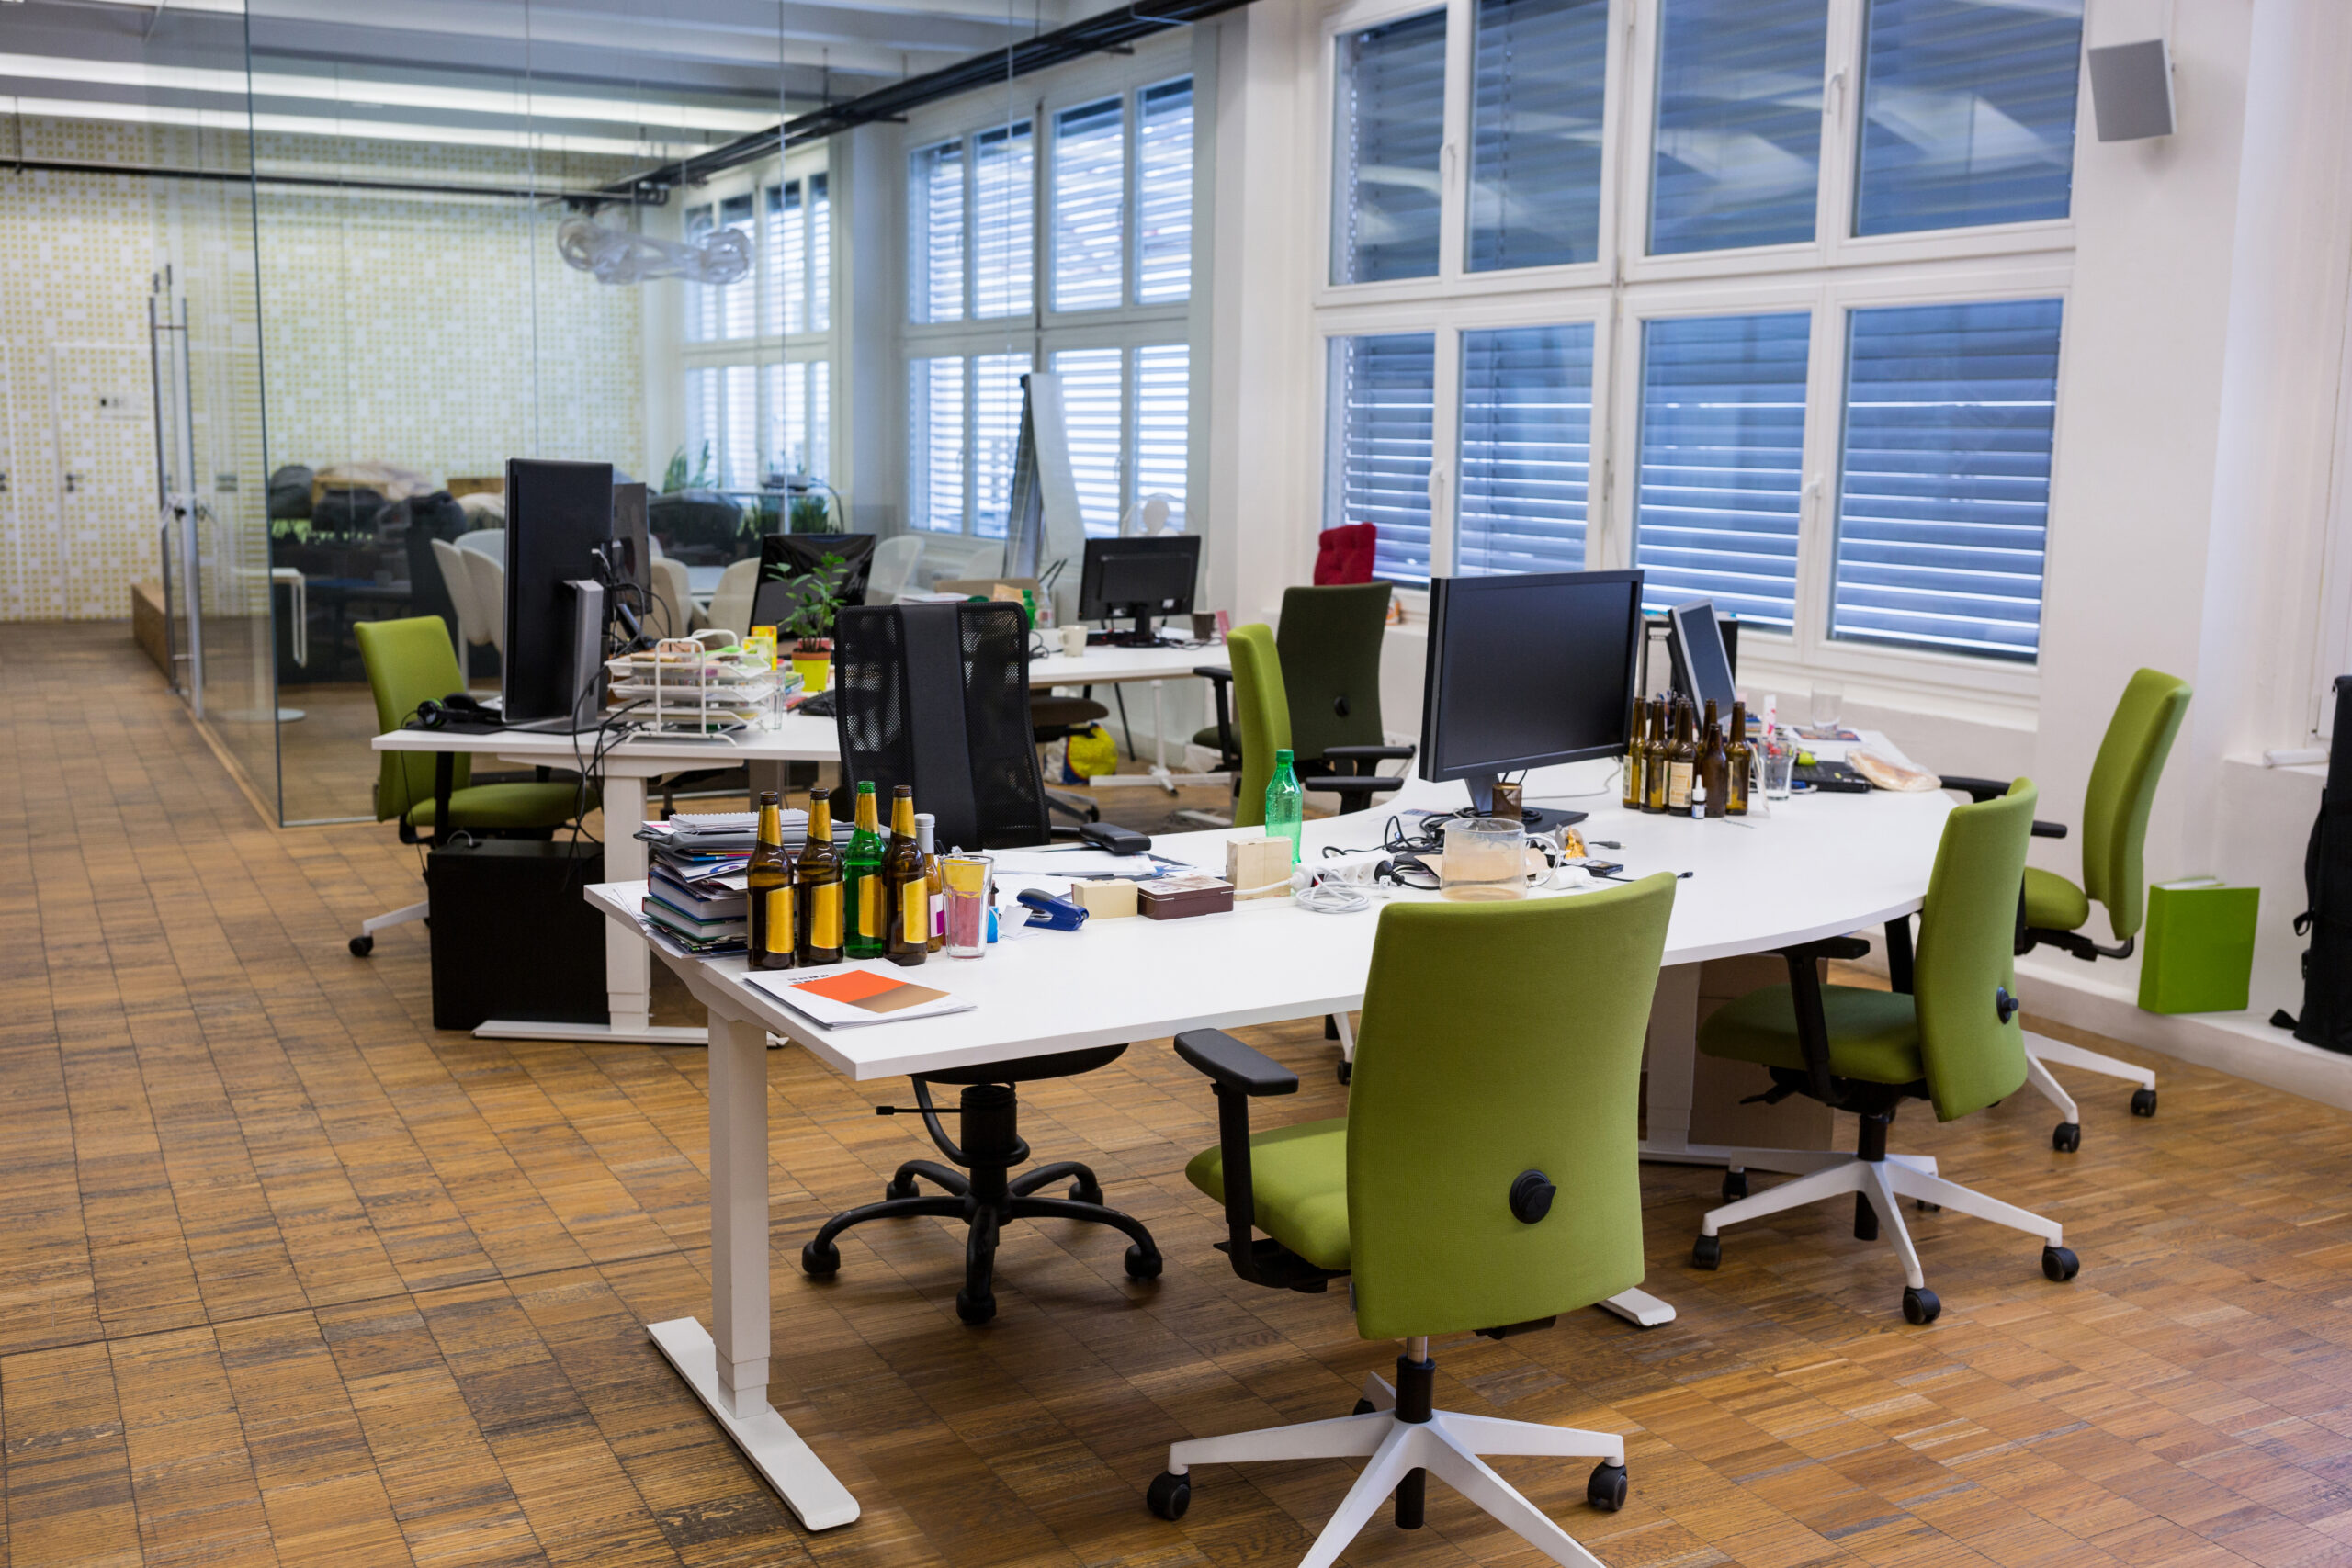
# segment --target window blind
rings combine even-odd
[[[1661,29],[1649,251],[1665,254],[1810,241],[1814,239],[1828,0],[1664,0]]]
[[[1635,563],[1646,570],[1645,603],[1657,609],[1702,595],[1745,620],[1792,626],[1802,499],[1802,463],[1810,321],[1805,313],[1654,320],[1645,322]]]
[[[707,286],[687,283],[682,290],[686,340],[690,342],[710,341],[717,335],[716,292]],[[697,243],[715,229],[715,209],[707,205],[689,209],[684,217],[684,232],[687,243]]]
[[[698,468],[706,443],[711,454],[713,484],[719,489],[746,490],[757,488],[760,463],[756,368],[748,365],[695,368],[686,371],[689,467]]]
[[[1124,410],[1124,352],[1117,347],[1058,352],[1051,363],[1062,384],[1068,441],[1083,526],[1090,536],[1115,536],[1122,513],[1122,476]]]
[[[1583,570],[1589,474],[1594,332],[1590,322],[1567,325],[1464,333],[1461,339],[1460,494],[1456,536],[1456,571],[1464,575]]]
[[[1430,561],[1430,475],[1432,462],[1435,334],[1424,333],[1331,338],[1329,385],[1332,410],[1325,525],[1372,522],[1378,530],[1374,572],[1390,581],[1426,583]]]
[[[1339,38],[1331,281],[1341,284],[1433,276],[1439,271],[1440,152],[1443,135],[1446,14],[1440,9]]]
[[[808,326],[811,332],[824,332],[830,329],[831,250],[829,178],[826,173],[816,173],[808,177],[809,220],[808,228]]]
[[[1871,0],[1868,12],[1855,232],[1871,234],[2066,217],[2069,210],[2082,21],[2080,0],[2041,0],[2031,6],[1975,0]]]
[[[1124,303],[1126,189],[1125,99],[1116,96],[1055,114],[1051,184],[1053,220],[1052,307],[1058,311],[1113,308]]]
[[[766,314],[770,332],[793,333],[806,330],[808,309],[806,227],[801,181],[792,180],[766,188],[765,266],[770,304]]]
[[[1189,344],[1142,346],[1136,350],[1134,500],[1153,493],[1166,494],[1171,502],[1171,518],[1181,525],[1185,514],[1189,473]]]
[[[1191,78],[1148,86],[1139,96],[1137,152],[1136,301],[1145,304],[1181,300],[1189,297],[1192,267],[1193,127],[1193,91]]]
[[[911,154],[909,196],[910,267],[910,320],[918,322],[961,321],[965,313],[965,164],[963,144],[959,140],[920,149]]]
[[[788,472],[802,472],[822,479],[826,472],[830,382],[829,363],[822,361],[770,364],[764,367],[768,383],[771,462]]]
[[[806,470],[820,479],[830,473],[830,361],[820,360],[808,362],[808,416]]]
[[[1034,298],[1034,140],[1028,121],[979,133],[974,139],[974,315],[983,318],[1029,314]]]
[[[1849,315],[1846,414],[1831,625],[1832,637],[1925,646],[2030,660],[2038,648],[2061,318],[2061,301],[2045,299],[1857,310]]]
[[[1592,261],[1597,258],[1608,28],[1608,0],[1480,0],[1476,11],[1466,265],[1472,272]]]
[[[748,277],[724,286],[703,286],[707,296],[714,301],[712,319],[714,338],[747,338],[756,335],[757,284]],[[749,192],[725,199],[719,204],[718,227],[744,234],[757,247],[754,198]]]
[[[916,527],[933,531],[962,532],[966,510],[966,400],[965,361],[957,356],[910,361],[909,449],[912,467],[910,488]]]
[[[1006,534],[1010,493],[1014,468],[1020,422],[1024,396],[1020,378],[1031,369],[1028,354],[979,356],[974,361],[972,372],[974,408],[974,465],[973,534],[1000,538]]]

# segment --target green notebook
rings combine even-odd
[[[2247,1007],[2258,912],[2259,887],[2225,886],[2211,877],[2154,885],[2150,886],[2138,1004],[2143,1010],[2165,1014],[2241,1010]]]

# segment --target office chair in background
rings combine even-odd
[[[1380,702],[1380,661],[1391,592],[1389,583],[1287,588],[1274,645],[1289,739],[1272,744],[1293,750],[1295,767],[1307,788],[1325,788],[1325,778],[1369,778],[1376,762],[1409,759],[1415,749],[1386,743]],[[1240,737],[1228,716],[1228,698],[1235,678],[1224,670],[1197,671],[1211,682],[1218,721],[1194,734],[1193,744],[1218,750],[1222,770],[1238,773],[1246,766]],[[1368,796],[1342,809],[1359,809]]]
[[[1886,1152],[1888,1128],[1904,1099],[1928,1100],[1939,1121],[1951,1121],[1997,1103],[2026,1082],[2027,1063],[2014,990],[2014,917],[2037,795],[2031,782],[2020,778],[1998,799],[1955,808],[1947,820],[1920,918],[1919,940],[1909,968],[1909,988],[1885,991],[1822,984],[1819,959],[1860,957],[1868,946],[1860,937],[1838,937],[1783,949],[1792,983],[1750,993],[1717,1010],[1699,1028],[1698,1049],[1708,1055],[1765,1066],[1775,1082],[1770,1099],[1800,1093],[1860,1117],[1860,1145],[1854,1156],[1791,1154],[1808,1173],[1749,1197],[1745,1171],[1736,1168],[1724,1179],[1724,1205],[1705,1214],[1692,1265],[1712,1270],[1721,1264],[1721,1227],[1852,1193],[1857,1239],[1874,1240],[1886,1226],[1906,1277],[1902,1313],[1915,1325],[1934,1322],[1941,1304],[1928,1284],[1901,1213],[1901,1198],[1953,1210],[2043,1237],[2042,1272],[2054,1282],[2072,1280],[2079,1267],[2057,1224],[1933,1174],[1923,1161]]]
[[[1250,1134],[1249,1100],[1296,1090],[1295,1075],[1227,1034],[1206,1029],[1177,1036],[1177,1054],[1214,1081],[1220,1140],[1188,1164],[1186,1177],[1225,1209],[1232,1269],[1250,1283],[1315,1292],[1348,1275],[1360,1336],[1407,1340],[1395,1385],[1370,1378],[1353,1416],[1175,1444],[1147,1500],[1161,1518],[1180,1518],[1190,1506],[1193,1465],[1306,1458],[1363,1458],[1368,1461],[1305,1562],[1329,1565],[1392,1492],[1399,1527],[1420,1526],[1430,1472],[1559,1563],[1597,1562],[1478,1456],[1595,1457],[1587,1501],[1612,1512],[1627,1495],[1622,1437],[1435,1410],[1430,1336],[1530,1330],[1637,1285],[1645,1275],[1636,1125],[1642,1046],[1674,896],[1674,878],[1662,873],[1628,886],[1578,897],[1508,903],[1390,905],[1381,911],[1363,1007],[1363,1042],[1347,1117]],[[1566,1006],[1555,976],[1571,969],[1581,977]]]
[[[919,809],[934,815],[937,846],[979,850],[1041,844],[1052,836],[1030,727],[1026,615],[1016,604],[968,603],[844,608],[836,622],[832,675],[843,781],[873,782],[885,799],[898,784],[911,786]],[[968,1226],[965,1285],[957,1293],[957,1314],[968,1325],[994,1316],[993,1265],[1001,1227],[1008,1220],[1065,1218],[1112,1225],[1130,1237],[1124,1268],[1132,1280],[1155,1280],[1162,1270],[1162,1257],[1143,1224],[1106,1205],[1094,1171],[1075,1161],[1050,1162],[1007,1179],[1032,1152],[1017,1132],[1017,1085],[1077,1075],[1109,1064],[1127,1048],[1117,1044],[913,1076],[914,1096],[931,1139],[960,1171],[926,1160],[905,1161],[886,1187],[884,1201],[835,1214],[803,1248],[800,1266],[811,1278],[831,1278],[842,1265],[835,1239],[843,1230],[870,1220],[926,1215],[959,1219]],[[930,1094],[933,1084],[960,1087],[960,1134],[951,1139]],[[1069,1179],[1067,1198],[1038,1197],[1041,1188]],[[918,1194],[917,1177],[945,1190],[939,1197]]]
[[[463,829],[482,836],[547,839],[598,800],[592,789],[584,805],[576,782],[547,780],[472,784],[470,758],[463,753],[382,752],[373,804],[377,820],[397,819],[401,843],[423,843],[420,829],[438,839],[447,831]],[[436,701],[465,688],[447,627],[437,615],[359,624],[353,628],[373,694],[379,733],[399,729],[427,700]],[[422,902],[367,919],[348,945],[355,956],[369,956],[377,931],[426,918],[430,902]]]
[[[2081,885],[2041,868],[2025,868],[2016,945],[2019,956],[2044,944],[2087,962],[2129,957],[2145,917],[2144,841],[2148,820],[2164,767],[2192,696],[2190,685],[2178,678],[2143,667],[2129,681],[2096,755],[2084,802]],[[2080,1148],[2079,1109],[2048,1071],[2047,1063],[2075,1067],[2134,1082],[2131,1108],[2135,1116],[2153,1117],[2158,1105],[2154,1073],[2109,1055],[2029,1032],[2024,1037],[2032,1085],[2063,1111],[2052,1145],[2062,1153]],[[1943,787],[1963,791],[1978,803],[2002,795],[2007,788],[1996,780],[1944,775]],[[2104,907],[2117,946],[2101,948],[2085,931],[2094,900]],[[2064,825],[2037,820],[2034,837],[2065,838]]]

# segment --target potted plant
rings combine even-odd
[[[795,606],[779,629],[795,639],[790,660],[810,694],[824,691],[829,683],[831,649],[830,637],[843,596],[850,568],[844,557],[830,552],[821,557],[815,570],[794,574],[784,562],[775,563],[770,570],[773,580],[789,582],[795,596]]]

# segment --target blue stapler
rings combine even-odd
[[[1029,926],[1061,931],[1076,931],[1088,919],[1090,911],[1067,897],[1050,895],[1036,889],[1028,889],[1018,894],[1018,901],[1032,911],[1027,922]]]

